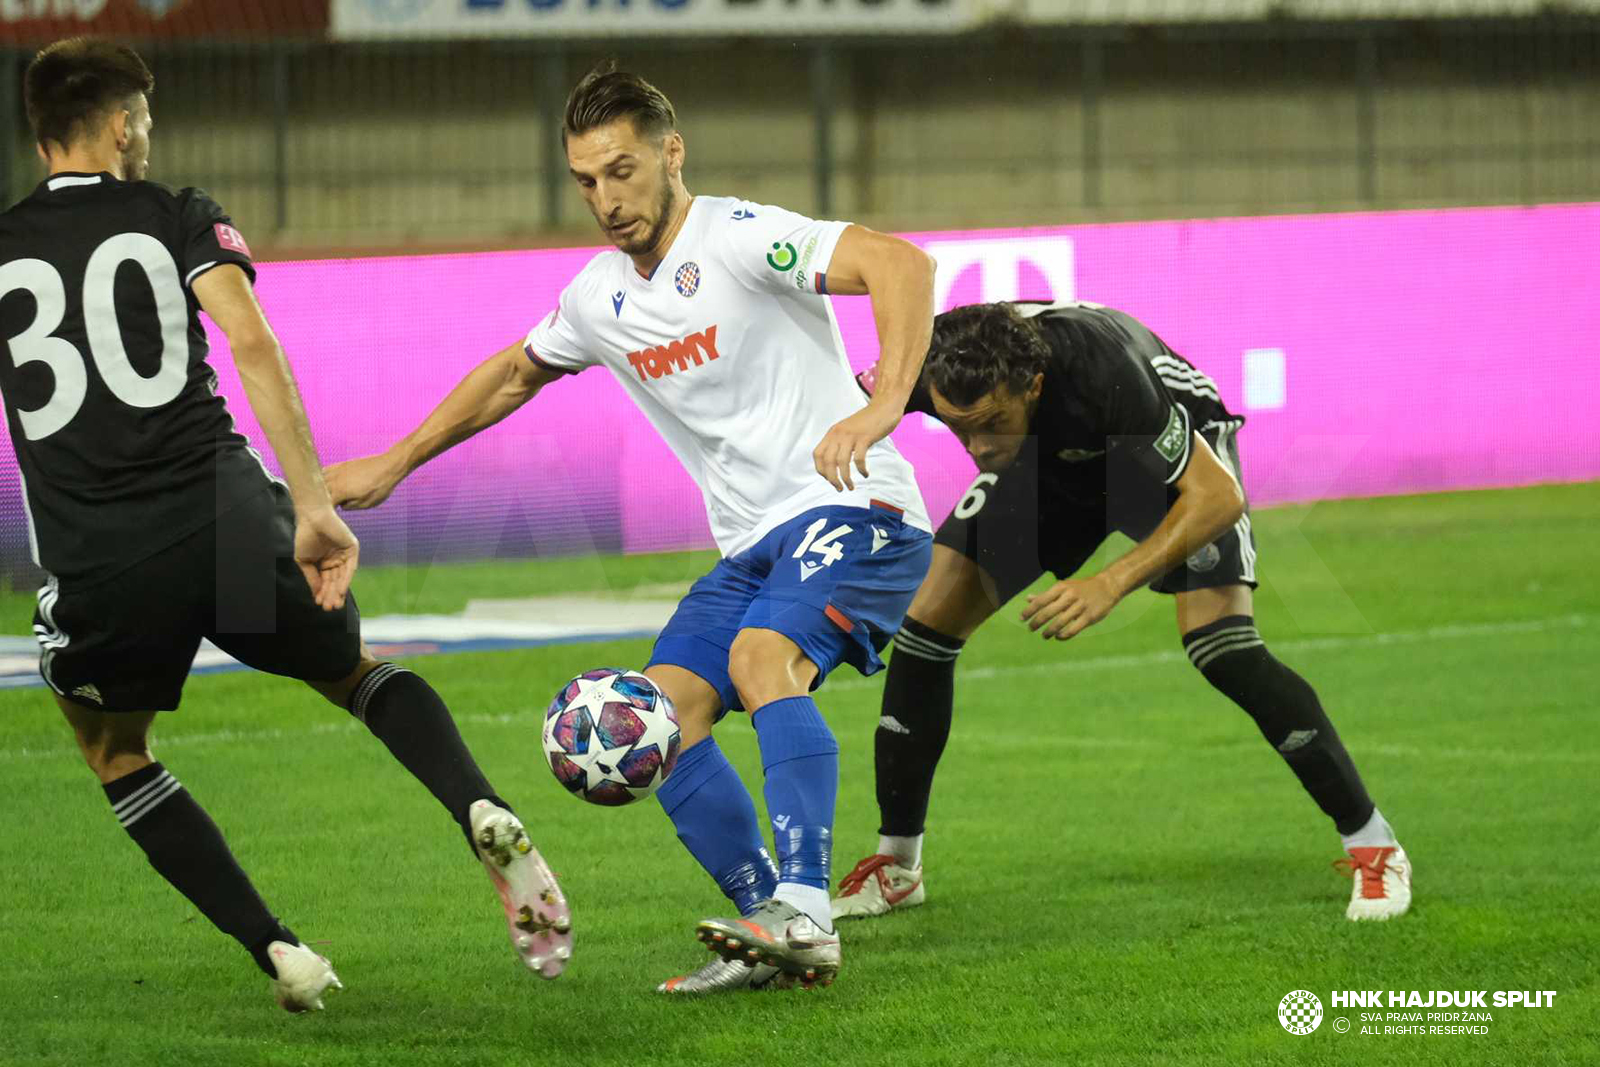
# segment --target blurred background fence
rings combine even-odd
[[[597,59],[612,55],[656,81],[677,103],[688,144],[691,190],[740,195],[893,230],[1592,199],[1600,172],[1600,0],[1538,5],[1512,0],[1263,3],[1258,0],[1001,0],[155,0],[0,0],[0,120],[11,124],[0,171],[14,200],[39,178],[17,92],[21,67],[37,44],[66,32],[122,31],[138,40],[157,74],[155,177],[209,188],[260,250],[288,255],[335,250],[510,247],[594,240],[580,201],[571,194],[557,138],[560,105],[574,80]]]

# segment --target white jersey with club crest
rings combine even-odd
[[[826,289],[826,269],[847,223],[814,220],[783,209],[734,199],[699,196],[692,199],[683,226],[666,257],[648,279],[639,274],[626,254],[614,248],[600,253],[564,288],[556,308],[526,336],[528,357],[554,370],[572,374],[598,364],[608,368],[677,455],[702,490],[713,534],[724,557],[738,554],[780,524],[818,506],[887,504],[902,510],[907,524],[932,531],[911,467],[887,438],[870,449],[867,461],[870,477],[853,472],[856,489],[839,493],[816,472],[811,453],[833,425],[864,407],[867,400],[853,378]]]

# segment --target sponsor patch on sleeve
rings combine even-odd
[[[214,224],[214,230],[217,241],[222,248],[236,252],[248,257],[253,256],[242,234],[234,226],[219,222]]]
[[[1177,462],[1184,453],[1186,443],[1186,420],[1176,404],[1170,408],[1168,423],[1154,443],[1155,450],[1169,462]]]

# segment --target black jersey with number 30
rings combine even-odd
[[[8,347],[0,371],[8,427],[23,478],[34,560],[55,577],[82,585],[106,579],[216,520],[218,513],[267,488],[271,481],[245,438],[236,432],[207,361],[208,348],[191,285],[205,270],[232,263],[255,279],[248,247],[219,206],[199,189],[174,191],[152,182],[125,182],[103,174],[56,174],[0,217],[0,336]]]

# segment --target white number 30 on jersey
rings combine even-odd
[[[807,528],[806,535],[793,554],[793,558],[800,559],[801,580],[805,581],[824,567],[830,566],[842,558],[845,549],[839,540],[853,531],[852,527],[845,524],[837,526],[825,534],[820,534],[828,520],[824,517],[818,519]],[[811,561],[803,558],[808,552],[816,554],[820,561]]]
[[[186,383],[188,358],[186,297],[172,256],[158,240],[146,234],[131,232],[110,237],[91,254],[83,280],[82,312],[92,358],[103,382],[118,399],[140,409],[159,407],[178,397]],[[58,270],[41,259],[18,259],[0,266],[0,299],[19,288],[33,294],[36,312],[33,322],[20,333],[7,339],[12,359],[18,367],[31,362],[43,362],[55,377],[51,399],[36,409],[17,412],[25,438],[36,441],[50,436],[69,424],[85,402],[89,381],[84,357],[71,342],[53,335],[68,311],[66,286]],[[118,267],[130,261],[142,268],[154,295],[162,339],[161,363],[154,376],[146,377],[134,368],[125,349],[113,294]]]

